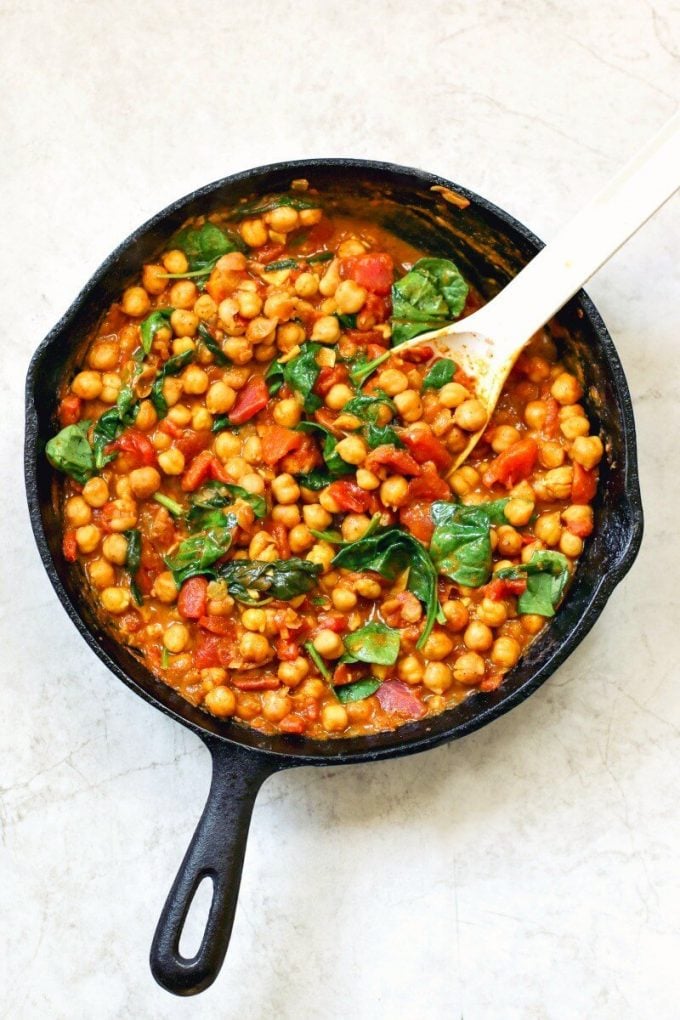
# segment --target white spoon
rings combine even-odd
[[[482,308],[457,323],[418,336],[399,345],[399,351],[436,340],[440,353],[450,356],[463,371],[475,380],[476,396],[484,406],[487,414],[486,424],[478,431],[471,433],[468,444],[458,456],[452,470],[465,461],[483,433],[515,361],[534,333],[544,325],[654,212],[680,187],[680,114],[673,117],[609,183],[532,260],[501,292]]]

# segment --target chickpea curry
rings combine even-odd
[[[302,180],[284,194],[261,198],[186,224],[106,313],[59,397],[59,432],[47,443],[47,458],[65,477],[59,493],[64,558],[81,564],[99,617],[159,678],[215,717],[233,717],[262,731],[320,738],[371,734],[442,712],[475,691],[493,692],[558,607],[593,525],[593,506],[603,442],[591,433],[578,378],[563,367],[550,331],[540,330],[517,362],[490,422],[475,395],[474,382],[431,345],[399,352],[399,343],[471,313],[482,301],[450,259],[425,256],[372,222],[341,216]],[[454,456],[485,423],[484,436],[465,465],[451,472]]]

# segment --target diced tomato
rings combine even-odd
[[[351,664],[345,663],[341,663],[334,669],[332,682],[334,686],[342,686],[355,681],[366,675],[367,667],[364,663]]]
[[[357,327],[370,329],[375,325],[383,323],[389,318],[391,310],[391,303],[388,297],[378,295],[377,293],[369,293],[360,312],[357,316]]]
[[[196,431],[188,429],[183,431],[177,440],[175,445],[183,455],[187,464],[199,453],[206,449],[211,443],[213,436],[210,431]],[[168,419],[164,419],[160,426],[164,426]]]
[[[370,344],[377,344],[381,345],[385,342],[383,335],[380,331],[372,329],[363,330],[355,329],[349,329],[345,331],[345,337],[355,345],[364,346]]]
[[[432,347],[425,345],[426,346],[410,348],[404,352],[401,356],[405,361],[409,361],[415,363],[422,363],[430,360],[434,355],[434,350]]]
[[[425,429],[420,425],[412,425],[400,431],[400,437],[420,465],[428,461],[433,462],[436,468],[445,473],[453,464],[453,457],[441,442],[429,429]]]
[[[391,627],[401,629],[413,624],[420,622],[423,614],[421,603],[410,591],[403,591],[382,603],[381,610],[381,615],[386,623]]]
[[[58,418],[62,427],[75,424],[80,420],[82,404],[82,400],[74,394],[70,394],[63,398],[58,407]]]
[[[229,414],[229,420],[234,424],[242,424],[249,420],[266,407],[269,400],[269,394],[265,380],[262,376],[253,376],[239,392],[234,406]]]
[[[406,684],[397,680],[392,680],[382,683],[376,694],[379,702],[384,711],[397,714],[411,718],[421,718],[426,712],[425,705],[414,695]]]
[[[319,613],[318,620],[318,629],[328,629],[332,630],[336,633],[343,633],[347,628],[347,616],[338,612]]]
[[[332,367],[325,366],[321,368],[318,377],[314,386],[314,392],[320,396],[325,396],[335,384],[347,382],[348,376],[348,369],[344,364],[339,364]]]
[[[137,461],[140,466],[149,466],[156,463],[156,452],[150,440],[140,431],[132,427],[126,429],[114,442],[108,445],[106,449],[110,451],[115,450],[122,451],[131,454]]]
[[[553,439],[557,437],[559,433],[559,406],[557,401],[551,396],[545,400],[547,407],[545,422],[542,430],[544,435],[549,438]]]
[[[474,391],[475,385],[475,379],[471,376],[465,373],[463,369],[459,367],[454,375],[454,381],[458,383],[471,391]]]
[[[336,437],[340,437],[344,435],[343,431],[337,428],[336,423],[339,413],[324,406],[314,410],[314,417],[318,424],[323,426],[333,433]]]
[[[259,673],[249,674],[245,673],[238,675],[232,674],[231,681],[234,686],[243,691],[275,690],[282,685],[277,677],[271,673]]]
[[[64,557],[67,562],[75,562],[77,558],[77,545],[75,531],[76,530],[70,529],[64,533],[62,544],[62,552]]]
[[[573,521],[568,521],[565,525],[567,531],[581,538],[589,537],[592,533],[594,525],[592,518],[584,518],[584,519]]]
[[[202,615],[199,619],[199,626],[213,634],[224,636],[229,636],[235,639],[236,635],[236,622],[230,617],[213,614]]]
[[[289,453],[297,449],[302,445],[304,434],[278,425],[260,425],[259,430],[262,446],[262,459],[267,465],[272,466]]]
[[[434,524],[431,517],[429,502],[411,502],[406,506],[402,507],[399,512],[400,523],[409,530],[413,536],[426,543],[431,540],[434,529]]]
[[[374,498],[371,493],[360,488],[357,483],[348,479],[340,479],[331,483],[327,491],[342,510],[358,513],[368,510],[373,504]]]
[[[275,540],[278,554],[280,559],[289,559],[291,554],[288,538],[288,530],[282,522],[278,521],[274,521],[271,525],[271,532]]]
[[[227,483],[231,483],[233,480],[220,460],[215,456],[213,456],[210,466],[209,475],[210,479]]]
[[[596,493],[597,485],[597,472],[584,469],[578,462],[574,462],[573,467],[573,477],[571,498],[572,503],[584,505],[590,503],[593,499]]]
[[[216,457],[208,450],[204,450],[193,458],[189,466],[182,475],[181,484],[183,491],[188,492],[193,492],[204,482],[210,478],[213,461]]]
[[[207,581],[205,577],[197,576],[184,581],[179,592],[177,607],[180,615],[186,619],[199,620],[206,615],[207,601]]]
[[[489,693],[497,689],[504,679],[504,674],[501,672],[495,672],[486,676],[479,685],[479,688],[482,692]]]
[[[285,245],[278,243],[269,243],[256,250],[257,251],[256,257],[258,262],[266,265],[278,259],[285,249]]]
[[[521,595],[527,588],[526,578],[515,578],[511,579],[495,578],[486,585],[483,589],[485,596],[495,601],[499,601],[511,595]]]
[[[492,461],[483,475],[483,484],[490,488],[494,485],[499,483],[510,489],[516,484],[530,475],[535,465],[538,454],[538,446],[534,439],[528,438],[515,443]]]
[[[223,639],[218,635],[203,631],[199,631],[195,646],[193,652],[193,661],[195,666],[200,669],[216,667],[220,665],[220,649],[222,645]]]
[[[367,358],[371,361],[383,356],[387,350],[383,343],[370,343],[367,345],[366,352]]]
[[[280,469],[284,472],[292,474],[302,474],[309,473],[315,467],[321,463],[322,459],[321,455],[313,437],[308,434],[303,434],[303,438],[299,448],[284,457],[280,463]]]
[[[293,661],[300,655],[300,647],[298,642],[294,641],[289,638],[279,637],[276,642],[275,647],[276,654],[278,659],[284,661]]]
[[[293,735],[301,735],[306,731],[307,725],[304,719],[294,713],[290,713],[281,720],[278,725],[281,732]]]
[[[162,419],[158,426],[158,430],[173,438],[178,439],[182,434],[182,430],[169,419],[167,418]]]
[[[389,295],[394,278],[394,265],[391,256],[385,253],[365,253],[367,254],[340,259],[340,274],[343,279],[351,279],[364,288],[376,294],[383,295]]]
[[[365,467],[371,471],[377,467],[386,466],[401,474],[415,476],[420,474],[421,470],[420,466],[408,451],[398,449],[392,444],[384,444],[369,453],[365,462]]]

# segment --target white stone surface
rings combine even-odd
[[[679,204],[676,198],[598,276],[589,289],[611,330],[627,370],[637,412],[647,533],[639,560],[579,650],[528,703],[467,740],[415,758],[335,771],[299,771],[272,778],[256,805],[232,945],[220,978],[198,1001],[175,1000],[153,984],[146,961],[154,924],[207,792],[209,757],[197,739],[141,702],[113,678],[79,638],[49,586],[30,537],[21,476],[23,376],[34,348],[107,253],[138,224],[175,197],[235,170],[282,158],[350,154],[420,166],[472,187],[511,211],[545,238],[676,109],[680,71],[680,9],[674,0],[423,2],[373,1],[147,3],[27,0],[0,9],[2,265],[2,658],[0,696],[0,989],[0,1014],[8,1020],[219,1018],[482,1020],[678,1017],[680,987],[678,761],[680,742],[678,476]]]

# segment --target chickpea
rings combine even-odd
[[[163,265],[167,273],[175,275],[179,275],[188,272],[188,261],[183,251],[179,249],[174,249],[164,254],[162,258]]]
[[[451,484],[454,491],[460,497],[466,496],[479,486],[481,479],[479,473],[470,465],[464,465],[455,471],[451,478]]]
[[[250,464],[256,464],[262,462],[262,442],[260,438],[256,436],[250,436],[243,442],[242,457]]]
[[[542,514],[536,521],[533,528],[535,536],[549,547],[556,546],[559,542],[562,531],[562,527],[560,521],[560,512],[556,511]]]
[[[294,504],[300,497],[300,490],[299,486],[293,477],[289,473],[284,473],[275,477],[271,484],[272,493],[277,501],[282,504]]]
[[[72,392],[77,396],[84,400],[94,400],[101,394],[102,388],[102,378],[99,372],[89,370],[85,370],[78,373],[73,380],[70,387]]]
[[[599,464],[604,452],[604,448],[601,439],[597,436],[586,437],[580,436],[574,440],[570,453],[571,459],[582,466],[585,470],[591,470]]]
[[[198,316],[193,311],[186,309],[176,309],[171,313],[170,323],[174,332],[177,337],[186,338],[193,338],[197,333],[199,322]]]
[[[217,686],[207,692],[204,701],[204,706],[214,715],[218,717],[228,717],[234,714],[236,707],[236,696],[232,690],[224,686]]]
[[[295,687],[304,680],[309,671],[309,663],[304,657],[298,656],[295,660],[289,661],[282,661],[279,665],[277,673],[278,678],[288,687]]]
[[[193,306],[193,311],[199,320],[203,321],[207,321],[215,317],[217,313],[217,306],[214,300],[208,293],[203,293],[197,299]]]
[[[296,209],[289,206],[281,206],[272,210],[265,214],[265,220],[273,230],[285,234],[295,229],[299,224],[299,215]]]
[[[499,554],[505,557],[514,557],[519,555],[523,544],[521,535],[512,526],[506,525],[501,525],[496,530],[497,544],[496,549]]]
[[[450,667],[442,662],[437,661],[428,663],[425,668],[423,676],[423,685],[436,694],[441,694],[450,688],[453,682],[453,676]]]
[[[309,298],[315,296],[319,288],[319,281],[315,274],[311,272],[303,272],[296,280],[294,285],[296,294],[303,298]]]
[[[546,421],[548,410],[548,406],[546,402],[542,400],[535,400],[527,403],[524,410],[524,419],[529,428],[539,431],[543,429]]]
[[[575,376],[569,373],[563,372],[556,377],[551,388],[551,395],[561,404],[574,404],[578,402],[583,395],[583,391],[579,382]]]
[[[334,295],[337,305],[338,311],[342,314],[354,314],[360,311],[364,305],[368,295],[365,289],[352,280],[344,280],[339,283]]]
[[[254,495],[263,495],[265,491],[265,483],[263,478],[256,472],[250,472],[243,475],[240,480],[240,485],[250,493]]]
[[[329,527],[332,521],[331,514],[327,511],[319,504],[312,503],[304,506],[302,512],[304,520],[308,527],[317,530],[322,531]]]
[[[498,454],[508,449],[514,444],[520,440],[520,433],[515,427],[507,425],[502,425],[494,429],[491,444],[493,451]]]
[[[236,706],[235,713],[239,719],[248,720],[255,718],[260,712],[261,706],[260,699],[257,695],[247,694],[239,694],[236,699]]]
[[[335,631],[326,628],[319,631],[313,641],[313,645],[316,651],[325,658],[332,659],[340,658],[344,651],[344,646],[341,638]]]
[[[255,632],[264,633],[266,626],[266,615],[264,610],[255,608],[248,608],[243,611],[241,618],[241,623],[247,630]]]
[[[200,406],[196,406],[193,411],[192,416],[192,428],[196,431],[207,431],[211,430],[213,423],[213,417],[209,410],[205,407]]]
[[[196,365],[189,365],[185,369],[182,375],[183,388],[185,393],[193,395],[200,395],[206,392],[209,386],[209,377],[205,370]]]
[[[114,532],[123,532],[134,527],[137,521],[137,510],[135,502],[131,499],[123,497],[113,501],[108,505],[112,507],[112,512],[109,517],[108,522],[109,529]]]
[[[347,385],[343,383],[337,383],[330,388],[325,398],[325,403],[330,409],[339,411],[353,398],[354,394],[353,390]]]
[[[164,571],[157,575],[153,583],[152,594],[161,602],[165,604],[171,604],[176,601],[179,591],[171,571]]]
[[[241,337],[227,337],[222,345],[224,353],[235,365],[244,365],[252,360],[253,352],[252,344],[247,340]]]
[[[130,605],[131,597],[129,590],[121,587],[111,586],[103,589],[100,596],[102,606],[106,611],[117,615],[126,611]]]
[[[69,526],[76,528],[84,526],[90,523],[92,519],[91,504],[89,500],[85,498],[85,488],[82,496],[73,496],[66,502],[65,509],[65,515]]]
[[[192,411],[187,405],[177,404],[168,410],[167,419],[179,427],[185,427],[190,423],[192,416]]]
[[[537,614],[525,614],[520,617],[521,626],[524,630],[531,635],[537,634],[542,628],[545,623],[545,618]]]
[[[490,656],[493,663],[504,669],[509,669],[513,667],[519,659],[521,652],[521,647],[518,641],[510,636],[501,636],[494,641]]]
[[[128,475],[124,475],[115,479],[115,494],[117,498],[131,500],[132,498],[132,492]]]
[[[563,554],[572,558],[576,558],[582,554],[584,542],[580,537],[565,529],[560,536],[559,549]]]
[[[228,475],[235,480],[240,482],[241,478],[247,474],[251,473],[250,465],[241,457],[231,457],[225,463],[225,469]]]
[[[214,443],[214,449],[217,456],[224,462],[238,455],[241,450],[241,440],[238,435],[225,431],[219,433]]]
[[[455,454],[460,452],[465,449],[469,440],[468,434],[454,424],[447,436],[446,441],[446,446],[449,451]]]
[[[262,713],[265,719],[272,722],[278,722],[290,713],[292,706],[292,702],[289,696],[284,691],[276,690],[268,690],[263,692],[262,697]]]
[[[363,463],[366,458],[368,451],[365,441],[360,437],[355,435],[351,435],[339,441],[336,446],[336,453],[347,463],[357,466]]]
[[[182,474],[185,467],[185,459],[184,454],[178,449],[173,447],[158,454],[157,459],[160,468],[166,475],[173,476],[177,476]]]
[[[559,442],[549,441],[540,444],[539,453],[539,462],[543,468],[550,469],[558,467],[563,464],[565,457],[565,450]]]
[[[163,634],[163,645],[171,653],[178,654],[184,650],[189,640],[189,632],[187,628],[183,623],[175,622],[170,624]]]
[[[381,389],[390,397],[394,397],[398,394],[402,393],[408,389],[408,378],[405,373],[397,369],[385,369],[378,374],[377,383],[377,387]]]
[[[150,431],[157,424],[158,416],[156,411],[151,401],[145,399],[140,404],[135,420],[135,426],[140,430],[144,432]]]
[[[348,721],[348,716],[347,711],[343,705],[339,703],[330,703],[323,706],[321,712],[321,721],[324,728],[327,732],[341,732],[347,727]]]
[[[298,524],[291,529],[288,536],[291,552],[297,554],[308,550],[315,544],[315,539],[306,524]]]
[[[315,321],[312,330],[311,339],[317,342],[327,344],[334,344],[339,340],[341,331],[339,322],[336,316],[332,315],[323,315]]]
[[[453,642],[445,631],[435,628],[429,636],[422,649],[423,656],[427,659],[433,661],[438,661],[447,657],[453,649]]]
[[[111,534],[104,538],[102,545],[102,552],[105,558],[110,562],[116,565],[123,566],[127,558],[127,539],[121,534]]]
[[[206,406],[209,411],[214,414],[225,414],[231,410],[236,400],[236,391],[222,381],[215,381],[209,388],[206,395]]]
[[[373,705],[369,699],[363,699],[353,702],[345,706],[350,723],[359,724],[366,723],[370,719],[373,709]]]
[[[273,520],[285,525],[286,528],[291,529],[301,522],[301,515],[298,506],[294,504],[284,505],[279,504],[273,507],[271,514]]]
[[[341,525],[341,533],[345,541],[355,541],[363,537],[371,522],[367,515],[359,513],[348,513],[344,518]]]
[[[491,646],[493,641],[493,635],[491,629],[485,624],[479,621],[472,620],[464,632],[463,639],[466,645],[471,651],[480,652],[488,650]]]
[[[237,303],[239,314],[246,319],[254,319],[258,316],[262,310],[263,302],[261,297],[256,292],[242,290],[235,293],[235,299]]]
[[[394,403],[403,421],[409,423],[418,421],[422,417],[423,409],[423,405],[418,392],[412,389],[408,389],[394,396]]]
[[[140,499],[148,498],[154,494],[160,486],[161,482],[161,478],[160,473],[153,467],[148,466],[135,469],[130,473],[129,478],[133,495]]]
[[[485,597],[479,605],[477,609],[477,620],[483,624],[490,628],[496,628],[501,626],[507,619],[507,609],[505,603],[501,600],[498,601]]]
[[[461,405],[464,401],[470,398],[470,393],[465,387],[458,383],[454,382],[449,382],[442,386],[438,393],[439,403],[445,408],[450,409],[454,409]]]
[[[339,261],[336,257],[330,263],[319,283],[319,290],[324,297],[328,297],[333,296],[340,282],[339,267]]]
[[[273,406],[273,417],[277,424],[287,428],[293,428],[300,422],[302,414],[302,408],[299,402],[293,397],[281,399]]]
[[[257,531],[250,542],[248,551],[250,559],[257,559],[261,558],[261,554],[267,549],[275,545],[275,540],[270,534],[264,531]]]
[[[241,236],[246,245],[251,248],[255,248],[263,246],[268,241],[268,233],[263,219],[246,219],[241,223],[239,228]]]
[[[260,663],[271,657],[273,651],[269,642],[264,635],[250,631],[246,631],[240,638],[239,647],[243,658],[249,661]]]
[[[365,598],[373,600],[379,598],[382,594],[382,587],[378,581],[369,577],[359,577],[355,583],[355,588],[359,595]]]
[[[120,355],[120,344],[114,340],[101,340],[94,344],[89,350],[87,359],[90,368],[99,371],[110,371],[116,368]]]
[[[516,527],[520,527],[528,524],[534,512],[534,502],[522,499],[511,498],[505,507],[504,514],[510,524]]]
[[[331,599],[333,604],[336,609],[342,612],[347,612],[356,607],[358,600],[356,594],[348,588],[342,587],[334,587],[331,593]]]
[[[565,509],[562,513],[562,519],[568,529],[582,537],[586,537],[592,533],[594,516],[593,508],[588,505],[573,504]]]
[[[418,657],[412,654],[398,660],[397,667],[398,678],[411,685],[415,685],[422,682],[424,673],[424,666]]]
[[[98,559],[90,562],[87,566],[87,571],[90,582],[97,588],[107,588],[115,585],[115,572],[112,565],[106,559]]]
[[[570,498],[573,479],[573,468],[570,466],[565,466],[548,471],[543,479],[546,500],[561,500]]]
[[[478,431],[484,426],[487,420],[487,415],[484,407],[480,401],[474,398],[465,401],[456,408],[454,419],[456,424],[465,431],[472,432]]]
[[[359,468],[356,473],[356,480],[359,487],[366,491],[372,491],[378,488],[381,484],[378,476],[368,469],[363,468]]]
[[[464,603],[458,599],[448,600],[443,603],[442,609],[446,618],[449,630],[456,632],[463,630],[467,626],[469,619],[469,613]]]
[[[174,283],[171,287],[169,294],[169,305],[176,309],[188,310],[193,308],[198,296],[198,291],[196,285],[190,280],[181,280]]]
[[[178,378],[168,377],[163,381],[162,391],[164,398],[169,407],[173,406],[178,402],[183,391],[183,385],[182,380]]]
[[[317,542],[306,556],[307,561],[319,564],[322,568],[322,572],[325,573],[330,569],[330,565],[334,557],[335,552],[332,546],[324,542]]]
[[[475,686],[484,678],[485,666],[483,658],[473,650],[462,654],[458,657],[453,667],[453,675],[456,682],[466,686]]]
[[[149,296],[143,287],[133,286],[124,291],[122,299],[122,306],[124,313],[132,317],[140,317],[146,315],[150,308],[150,301]]]
[[[590,424],[585,416],[579,415],[568,417],[560,423],[560,431],[567,440],[574,440],[579,437],[586,437],[590,431]]]
[[[297,302],[297,298],[290,295],[287,291],[284,290],[270,293],[265,302],[264,309],[264,315],[270,320],[277,320],[280,322],[284,322],[290,319],[294,313]]]

